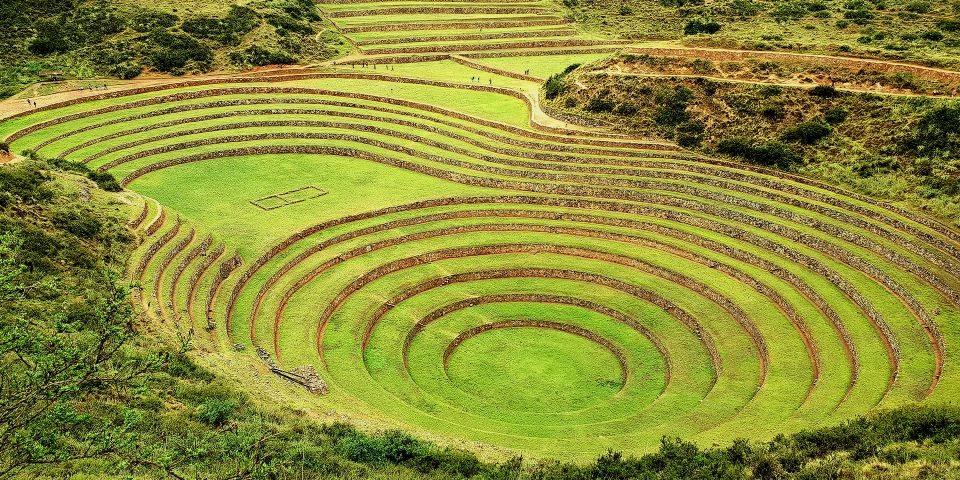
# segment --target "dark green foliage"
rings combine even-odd
[[[927,113],[921,118],[908,139],[904,142],[903,147],[909,151],[921,156],[940,157],[949,157],[960,153],[960,103],[954,103],[938,107]]]
[[[112,9],[104,6],[89,6],[62,13],[56,17],[39,19],[34,26],[37,35],[29,42],[29,49],[33,54],[42,55],[66,52],[70,50],[99,42],[109,35],[121,32],[126,26],[126,21]]]
[[[96,215],[88,209],[76,208],[71,208],[63,210],[54,211],[51,218],[53,225],[65,231],[84,239],[93,239],[97,237],[103,229],[103,224]]]
[[[552,75],[545,82],[544,86],[545,98],[552,100],[564,92],[566,88],[565,77],[579,66],[581,64],[570,64],[563,72]]]
[[[544,85],[545,97],[548,99],[553,99],[560,95],[565,90],[564,77],[562,74],[554,74],[547,79]]]
[[[4,142],[0,142],[0,153],[10,154],[10,147],[8,143]]]
[[[804,144],[811,144],[815,143],[829,135],[832,131],[831,127],[825,123],[819,122],[805,122],[794,125],[783,130],[781,138],[787,141],[803,143]]]
[[[101,172],[92,170],[87,173],[87,177],[98,185],[102,189],[109,192],[118,192],[122,190],[122,187],[113,175],[107,172]]]
[[[702,121],[696,120],[691,120],[676,127],[676,139],[679,145],[686,148],[691,148],[700,145],[703,141],[703,136],[707,127]]]
[[[15,165],[0,167],[0,193],[27,203],[36,203],[52,199],[53,192],[45,185],[48,178],[36,163],[25,162]]]
[[[149,60],[153,68],[159,71],[181,74],[191,67],[200,70],[205,70],[209,68],[213,58],[212,50],[189,35],[172,33],[164,31],[156,31],[151,36],[151,41],[155,48],[150,55]]]
[[[218,427],[226,423],[233,415],[237,409],[237,405],[233,400],[225,399],[213,398],[205,401],[199,406],[196,415],[201,422],[209,426]]]
[[[740,136],[721,140],[717,146],[717,152],[740,158],[759,165],[781,168],[787,168],[802,161],[799,155],[788,146],[780,142],[774,141],[758,142]]]
[[[113,175],[107,172],[101,172],[96,170],[92,170],[85,164],[78,162],[66,160],[62,158],[55,158],[45,160],[50,166],[67,171],[84,175],[92,181],[96,182],[98,187],[109,192],[117,192],[122,190],[122,187]],[[38,159],[37,155],[33,155],[34,159]]]
[[[825,98],[832,98],[838,96],[839,92],[834,86],[830,85],[818,85],[810,89],[810,94],[814,96]]]
[[[921,33],[918,37],[931,41],[938,41],[943,40],[944,36],[942,32],[935,30],[928,30]]]
[[[699,20],[690,20],[684,27],[684,35],[709,34],[716,34],[721,28],[721,24],[715,21]]]
[[[766,118],[770,120],[779,120],[784,118],[786,111],[782,104],[765,105],[761,111],[761,115]]]
[[[274,15],[267,18],[267,23],[275,27],[279,33],[284,34],[287,32],[292,32],[304,35],[313,35],[316,30],[307,23],[286,16]]]
[[[612,112],[616,105],[610,100],[606,98],[602,97],[595,97],[590,99],[585,107],[587,111],[595,113]]]
[[[179,17],[172,13],[160,11],[143,11],[133,16],[130,22],[130,26],[136,31],[146,33],[158,29],[165,29],[175,26],[179,21]]]
[[[960,32],[960,20],[941,20],[937,25],[939,29],[948,32]]]
[[[260,18],[256,11],[251,8],[233,5],[227,15],[221,18],[213,17],[199,17],[185,20],[181,25],[181,29],[195,37],[215,40],[224,45],[238,45],[242,38],[260,24]]]
[[[655,116],[655,120],[658,124],[670,126],[674,126],[687,121],[690,117],[686,109],[693,96],[693,91],[686,87],[681,87],[674,89],[658,91],[657,98],[657,102],[661,105],[657,110]]]
[[[665,6],[672,7],[682,7],[699,5],[703,5],[705,2],[705,0],[660,0],[660,3]]]
[[[848,111],[842,108],[832,108],[827,110],[824,114],[824,119],[828,124],[833,125],[838,125],[846,121],[849,115]]]
[[[294,64],[298,60],[285,52],[273,51],[254,45],[241,52],[235,52],[231,53],[230,58],[233,63],[240,66],[247,65],[259,66],[281,64]]]

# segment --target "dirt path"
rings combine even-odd
[[[661,56],[675,56],[704,59],[719,61],[736,61],[750,59],[757,59],[779,61],[797,61],[805,63],[838,67],[855,70],[860,69],[868,69],[891,73],[910,73],[922,78],[933,80],[952,82],[960,81],[960,72],[913,64],[875,59],[860,58],[786,52],[719,49],[691,47],[666,47],[637,45],[625,48],[625,52]]]
[[[607,75],[626,77],[661,78],[696,78],[707,79],[719,82],[735,83],[753,85],[772,85],[795,88],[805,88],[809,89],[817,86],[817,84],[794,82],[768,81],[740,79],[718,76],[695,74],[665,73],[634,73],[615,70],[598,70],[584,74],[591,76]],[[904,97],[947,98],[958,98],[958,96],[952,95],[926,94],[895,92],[873,89],[837,86],[836,90],[858,93],[864,93],[887,96]],[[581,89],[589,88],[577,79],[576,85]]]

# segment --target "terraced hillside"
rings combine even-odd
[[[616,50],[616,46],[625,42],[581,33],[564,18],[565,13],[549,0],[502,0],[489,2],[441,1],[429,0],[421,1],[382,2],[366,0],[332,0],[319,3],[322,12],[354,45],[359,51],[367,55],[393,56],[410,54],[425,55],[436,55],[453,52],[490,56],[541,55],[545,53],[608,52]]]
[[[253,391],[311,414],[361,419],[372,426],[398,426],[448,442],[516,451],[535,457],[589,458],[609,448],[633,452],[651,450],[666,433],[709,443],[744,436],[758,438],[834,422],[883,406],[953,400],[960,392],[956,345],[960,335],[960,232],[925,216],[799,177],[695,155],[666,143],[565,126],[543,115],[523,91],[531,82],[449,62],[397,65],[387,73],[342,66],[338,69],[190,80],[70,99],[13,115],[0,124],[0,133],[17,153],[30,148],[42,157],[64,157],[114,175],[145,199],[139,214],[129,222],[144,239],[128,271],[143,287],[138,297],[158,326],[196,327],[210,363]],[[330,393],[317,397],[283,379],[302,379],[307,365],[317,368]],[[400,3],[392,9],[345,3],[323,7],[345,13],[367,8],[378,15],[408,15]],[[341,28],[361,26],[366,15],[335,16]],[[505,71],[524,71],[522,60],[504,60]],[[466,82],[469,71],[489,82]],[[520,3],[495,8],[543,8]]]

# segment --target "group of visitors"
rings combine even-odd
[[[98,85],[89,85],[85,86],[81,85],[79,89],[82,93],[85,89],[91,91],[98,90],[107,90],[108,86],[105,84],[100,84]]]
[[[473,76],[475,77],[471,77],[471,83],[480,83],[481,81],[481,77],[479,76]],[[491,85],[492,85],[492,78],[489,78],[488,80],[488,84]]]
[[[388,70],[389,71],[393,71],[395,70],[395,66],[388,64],[387,65],[383,65],[384,69]],[[362,69],[363,68],[367,68],[367,64],[365,62],[361,64]],[[375,64],[371,64],[373,70],[377,70],[377,65]],[[352,69],[355,69],[357,64],[351,64]]]

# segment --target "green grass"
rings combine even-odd
[[[181,232],[155,254],[143,276],[149,296],[162,261],[196,228],[195,238],[160,272],[159,299],[147,297],[148,309],[163,318],[186,319],[190,280],[204,258],[194,259],[181,276],[171,303],[172,272],[208,234],[243,256],[243,266],[227,278],[213,304],[216,333],[202,344],[226,362],[222,374],[249,385],[251,368],[262,368],[251,347],[263,346],[284,369],[314,364],[331,388],[328,396],[312,397],[295,389],[248,385],[251,393],[309,413],[335,411],[377,426],[397,426],[447,442],[468,442],[532,457],[587,459],[609,448],[641,453],[656,447],[662,435],[681,435],[704,444],[728,441],[747,432],[756,439],[832,423],[876,408],[922,401],[934,369],[933,350],[913,311],[852,258],[878,267],[931,315],[948,345],[945,368],[933,400],[955,397],[959,384],[950,347],[960,333],[960,311],[930,283],[902,265],[916,265],[952,288],[959,280],[932,260],[933,239],[957,243],[914,220],[898,217],[868,201],[843,197],[790,179],[687,159],[656,158],[650,150],[620,146],[574,148],[563,135],[548,139],[408,106],[347,98],[327,93],[270,93],[271,103],[222,105],[157,116],[137,116],[171,107],[253,99],[258,95],[236,94],[170,102],[75,119],[34,132],[13,143],[14,150],[30,149],[49,137],[70,133],[38,151],[43,156],[59,156],[72,147],[121,131],[127,134],[73,151],[68,160],[98,156],[92,167],[160,147],[243,134],[349,134],[349,138],[246,140],[179,148],[123,163],[110,171],[119,177],[156,162],[247,146],[311,146],[346,147],[437,169],[435,177],[359,158],[297,153],[219,158],[165,168],[138,178],[129,188],[164,205],[168,223],[146,242],[157,241],[180,214],[185,222]],[[330,78],[259,85],[314,88],[408,100],[527,130],[529,110],[520,99],[492,92],[382,81]],[[498,195],[536,195],[556,201],[581,201],[569,206],[498,200],[399,211],[332,225],[299,239],[271,258],[239,288],[240,274],[289,236],[313,225],[414,202]],[[569,333],[535,328],[496,329],[470,338],[456,349],[445,372],[441,359],[453,338],[482,324],[514,320],[559,322],[593,332],[611,344],[609,348]],[[379,67],[377,73],[465,84],[477,71],[449,61]],[[414,326],[438,309],[461,301],[507,294],[571,298],[599,305],[636,322],[639,329],[606,313],[571,304],[531,301],[478,302]],[[599,55],[479,60],[506,69],[543,76]],[[160,92],[65,107],[0,124],[3,136],[37,122],[172,92]],[[900,373],[888,395],[889,364],[878,333],[858,301],[881,314],[900,349]],[[859,377],[846,398],[851,373],[843,342],[810,292],[835,310],[859,356]],[[309,185],[329,193],[268,212],[249,202]],[[288,125],[231,128],[191,134],[188,130],[263,120],[342,122],[346,128]],[[812,391],[813,363],[786,310],[795,311],[813,338],[823,372]],[[193,303],[195,328],[206,325],[206,298],[221,259],[201,279]],[[761,387],[759,352],[740,322],[753,323],[769,351],[769,370]],[[679,312],[686,312],[703,327],[702,337],[715,344],[722,369],[715,371],[708,350]],[[355,289],[350,286],[382,265],[403,265]],[[513,183],[501,189],[472,184],[461,175]],[[530,83],[497,76],[493,85],[528,90]],[[400,299],[373,324],[377,310],[410,289],[419,292]],[[610,351],[623,351],[627,377],[621,385],[619,363]],[[225,311],[235,289],[237,301],[227,329]],[[507,271],[513,274],[476,279],[460,275]],[[443,251],[450,253],[407,264],[407,259]],[[226,112],[238,115],[197,121],[199,116]],[[136,132],[132,130],[174,120],[172,125]],[[283,103],[306,98],[328,104]],[[416,290],[424,282],[438,282],[431,289]],[[925,237],[903,230],[901,224],[919,230]],[[662,344],[664,357],[644,331]],[[330,101],[350,101],[358,106],[332,105]],[[271,108],[270,115],[243,112]],[[478,247],[497,248],[468,256]],[[557,272],[553,278],[529,272]]]
[[[576,64],[588,64],[610,56],[606,53],[597,53],[594,54],[550,55],[540,56],[483,58],[475,59],[480,63],[518,73],[529,71],[530,75],[546,78],[554,74],[561,72],[571,65]]]

